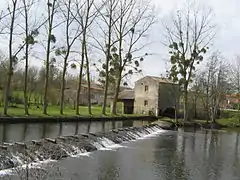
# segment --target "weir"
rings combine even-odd
[[[68,157],[73,157],[79,155],[83,153],[90,152],[122,143],[131,141],[162,130],[162,128],[157,124],[151,124],[138,127],[134,127],[114,129],[107,132],[80,134],[68,136],[60,136],[56,138],[46,138],[39,140],[34,140],[23,143],[22,142],[6,143],[2,143],[0,146],[0,170],[8,169],[32,163],[40,163],[47,160],[59,160]]]

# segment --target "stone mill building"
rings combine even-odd
[[[125,112],[128,114],[135,113],[135,114],[156,115],[156,116],[169,114],[173,114],[175,113],[175,109],[178,109],[179,99],[180,94],[179,92],[179,88],[178,84],[176,84],[165,78],[163,78],[152,76],[146,76],[142,78],[135,82],[135,85],[134,90],[123,93],[120,96],[119,101],[125,102],[124,105],[124,109],[131,109],[132,111]]]

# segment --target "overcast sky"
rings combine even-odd
[[[225,58],[229,61],[233,61],[237,54],[240,54],[239,50],[240,34],[240,13],[239,9],[240,5],[240,0],[194,0],[198,3],[201,3],[201,5],[205,5],[211,8],[214,14],[214,21],[217,25],[217,34],[214,44],[211,48],[211,52],[219,50]],[[152,3],[156,6],[156,10],[159,21],[154,27],[150,33],[149,37],[152,44],[145,50],[149,53],[153,53],[155,55],[148,56],[142,64],[143,70],[143,75],[153,75],[158,76],[166,71],[166,60],[169,59],[168,52],[166,48],[162,43],[163,39],[163,35],[164,29],[161,22],[166,18],[169,17],[180,8],[184,6],[184,4],[189,0],[152,0]],[[4,0],[0,0],[0,5],[2,4]],[[134,77],[134,81],[140,76]]]
[[[205,5],[211,8],[214,14],[214,20],[217,25],[217,34],[213,47],[209,50],[214,51],[219,50],[225,58],[229,61],[234,61],[235,55],[240,54],[239,50],[240,34],[240,13],[239,9],[240,5],[240,0],[196,0],[197,3],[201,3],[201,5]],[[152,45],[151,49],[159,55],[150,57],[144,62],[143,66],[145,74],[154,75],[158,75],[165,71],[166,66],[164,60],[169,58],[167,49],[161,44],[161,39],[163,39],[162,33],[164,30],[162,26],[160,21],[157,26],[158,28],[154,29],[154,34],[150,37],[154,40],[159,39],[159,42]],[[159,13],[160,20],[164,20],[167,17],[171,16],[171,14],[184,5],[186,1],[184,0],[151,0],[156,6],[157,10]]]

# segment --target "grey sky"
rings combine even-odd
[[[214,51],[219,50],[226,59],[232,61],[239,52],[239,47],[238,45],[240,41],[240,22],[239,24],[240,18],[240,13],[239,9],[240,5],[240,0],[197,0],[196,2],[209,7],[212,9],[215,17],[214,20],[217,25],[217,35],[214,41],[214,45],[211,47],[210,51]],[[163,60],[168,58],[168,51],[160,42],[163,38],[162,33],[164,30],[159,21],[157,26],[158,28],[154,30],[153,36],[151,38],[154,40],[159,39],[159,42],[152,45],[151,49],[159,55],[150,57],[144,62],[143,66],[145,74],[154,75],[158,75],[165,71],[166,64]],[[154,2],[159,13],[160,20],[162,20],[170,15],[185,4],[186,1],[182,0],[151,0]]]
[[[225,58],[232,62],[237,54],[240,54],[238,45],[240,41],[240,22],[240,12],[238,9],[240,6],[240,0],[195,0],[196,2],[209,7],[212,8],[215,17],[214,21],[217,25],[217,34],[214,44],[211,48],[211,52],[219,50]],[[155,75],[157,76],[165,72],[166,65],[166,61],[168,58],[168,50],[162,44],[163,38],[162,33],[163,35],[164,30],[160,22],[171,15],[174,12],[181,7],[188,1],[184,0],[152,0],[156,7],[157,14],[159,21],[154,27],[150,33],[149,37],[152,42],[153,43],[144,51],[155,54],[146,58],[142,65],[144,75]],[[2,5],[5,0],[0,0],[0,6]],[[132,81],[135,81],[139,77],[134,77]]]

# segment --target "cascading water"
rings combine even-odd
[[[86,134],[81,134],[73,136],[68,136],[53,138],[55,139],[47,138],[38,141],[34,140],[30,142],[24,143],[20,143],[18,142],[10,144],[8,143],[3,143],[0,147],[0,170],[12,168],[19,166],[24,166],[24,164],[37,163],[49,160],[59,160],[66,157],[75,156],[79,155],[82,153],[91,152],[99,149],[106,148],[125,142],[132,141],[157,132],[161,131],[162,129],[159,125],[155,124],[151,124],[140,127],[133,127],[122,129],[123,128],[112,130],[106,133]]]

